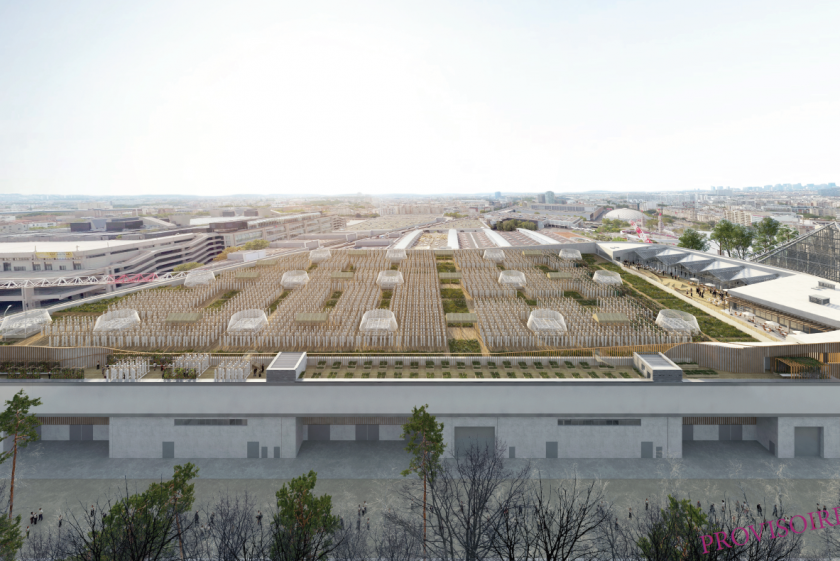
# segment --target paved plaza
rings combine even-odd
[[[277,490],[286,480],[311,470],[318,472],[317,492],[331,494],[335,509],[349,518],[355,515],[357,505],[367,502],[372,522],[397,499],[394,490],[406,481],[399,473],[408,465],[402,442],[305,442],[297,459],[176,459],[109,459],[107,442],[50,441],[32,444],[19,456],[15,511],[26,519],[29,512],[44,509],[45,522],[32,530],[40,532],[53,527],[60,512],[66,517],[94,503],[104,504],[127,487],[131,493],[142,490],[155,481],[171,477],[173,466],[190,460],[201,469],[196,485],[197,509],[210,504],[220,495],[248,493],[265,512],[270,512]],[[674,493],[708,505],[725,497],[759,503],[770,512],[773,504],[783,501],[789,513],[811,513],[817,504],[840,505],[840,461],[815,458],[776,459],[755,441],[684,442],[684,458],[677,460],[602,459],[576,460],[539,459],[530,461],[535,476],[555,485],[576,475],[585,482],[595,479],[604,485],[606,496],[620,513],[643,511],[645,499],[655,500]],[[511,469],[524,467],[529,460],[508,460]],[[3,465],[0,476],[8,479],[11,461]]]

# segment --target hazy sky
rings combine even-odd
[[[265,193],[432,193],[601,189],[650,190],[840,181],[840,3],[836,1],[551,1],[293,1],[36,1],[0,0],[0,192],[107,194],[158,193],[208,194]]]

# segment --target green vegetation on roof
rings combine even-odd
[[[473,323],[478,321],[477,314],[473,313],[446,313],[446,321],[456,323]]]
[[[630,322],[628,316],[622,313],[616,313],[598,312],[593,314],[593,318],[600,324],[610,324],[614,325],[623,324],[629,324]]]
[[[201,319],[202,315],[201,313],[171,313],[167,315],[165,322],[168,323],[180,323],[178,324],[195,323]]]
[[[327,323],[329,318],[329,314],[325,312],[320,313],[299,313],[295,315],[295,323],[320,324]]]

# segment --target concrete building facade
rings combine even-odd
[[[659,383],[647,381],[549,382],[481,382],[316,381],[172,384],[164,382],[126,384],[94,382],[4,383],[0,388],[0,399],[8,399],[21,388],[44,403],[33,412],[47,422],[41,429],[44,440],[108,440],[111,458],[293,458],[305,440],[345,441],[401,440],[401,426],[417,403],[429,403],[429,409],[444,425],[444,439],[449,450],[457,450],[470,440],[503,442],[508,456],[520,458],[681,458],[683,441],[757,441],[772,455],[779,458],[806,457],[840,458],[840,416],[835,412],[840,388],[835,382],[753,381]]]

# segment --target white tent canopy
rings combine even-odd
[[[40,332],[43,326],[52,322],[51,316],[47,310],[43,309],[36,309],[5,317],[0,325],[0,334],[5,338],[17,338],[21,339],[26,338],[36,333]]]
[[[502,249],[495,248],[491,249],[485,249],[483,258],[491,261],[498,262],[504,261],[505,257],[505,253]]]
[[[256,333],[263,329],[268,322],[264,311],[257,309],[252,309],[243,311],[234,314],[229,321],[227,329],[227,333]]]
[[[299,288],[306,285],[310,280],[307,272],[303,270],[295,270],[291,271],[288,271],[283,274],[281,281],[281,286],[285,289],[292,289]]]
[[[392,311],[383,309],[378,309],[365,312],[362,318],[359,329],[362,332],[379,332],[384,333],[397,331],[398,325],[395,315]]]
[[[141,322],[138,312],[132,309],[122,309],[102,314],[96,321],[93,332],[107,332],[120,331],[138,326]]]
[[[727,270],[736,270],[743,269],[743,265],[721,261],[714,261],[714,262],[703,268],[703,272],[709,272]]]
[[[547,334],[554,335],[566,333],[567,329],[563,316],[557,311],[546,309],[538,309],[531,312],[526,326],[532,331],[539,334]]]
[[[583,259],[579,250],[571,249],[561,249],[559,255],[560,259],[579,260]]]
[[[636,247],[635,252],[640,259],[646,260],[654,258],[658,254],[666,250],[664,246],[655,245],[650,246],[637,248]]]
[[[593,281],[598,284],[605,285],[622,285],[622,280],[620,274],[612,271],[600,270],[596,270],[593,276]]]
[[[733,276],[729,280],[730,282],[739,281],[745,284],[750,284],[775,279],[778,275],[774,273],[771,273],[751,268],[745,268]]]
[[[686,252],[676,250],[672,249],[667,249],[659,253],[654,257],[661,262],[666,265],[671,265],[679,261],[686,256]]]
[[[393,290],[398,285],[404,284],[404,279],[402,274],[400,271],[386,270],[379,273],[376,280],[376,284],[383,290]]]
[[[199,286],[210,285],[215,279],[214,271],[208,270],[192,270],[187,275],[184,282],[184,286],[188,288]]]
[[[656,318],[655,323],[664,330],[670,332],[682,333],[699,334],[700,330],[696,317],[689,313],[678,310],[661,310]]]
[[[393,263],[399,263],[407,258],[406,249],[388,249],[386,252],[386,259]]]
[[[696,254],[690,254],[676,263],[695,273],[699,272],[711,262],[715,261],[714,257],[708,255],[708,257]]]
[[[309,258],[311,263],[320,263],[325,261],[331,257],[331,250],[324,248],[313,250],[309,252]]]
[[[497,282],[501,285],[519,289],[526,287],[527,281],[523,272],[512,270],[501,271]]]

